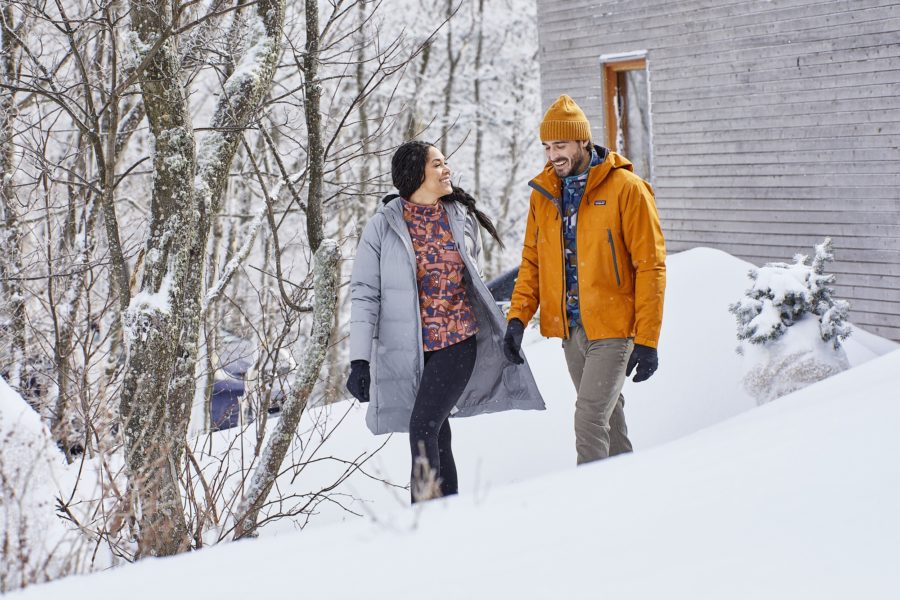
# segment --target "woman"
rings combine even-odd
[[[361,402],[369,402],[366,423],[375,434],[409,431],[412,459],[411,492],[413,502],[458,493],[457,475],[451,447],[451,433],[448,416],[460,417],[511,409],[544,409],[544,405],[527,364],[513,364],[506,359],[501,346],[506,324],[482,278],[481,226],[500,242],[492,222],[476,208],[474,198],[451,185],[451,172],[441,151],[428,143],[413,141],[401,145],[392,158],[392,180],[400,195],[389,195],[365,228],[360,241],[351,278],[351,371],[346,388]]]

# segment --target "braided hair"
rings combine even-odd
[[[394,154],[391,161],[391,172],[393,185],[397,188],[400,196],[408,199],[424,183],[428,151],[434,144],[414,140],[406,142],[399,147]],[[497,242],[501,248],[505,247],[491,219],[483,212],[476,207],[476,199],[461,188],[452,185],[452,193],[442,197],[441,201],[454,201],[465,207],[467,211],[475,216],[478,222]],[[389,194],[382,199],[385,204],[398,196],[394,194]]]
[[[451,200],[457,202],[465,207],[469,213],[473,213],[478,222],[493,238],[501,248],[506,248],[500,237],[493,223],[489,217],[475,206],[476,202],[475,198],[461,188],[452,185],[453,191],[449,195],[442,197],[442,201]]]

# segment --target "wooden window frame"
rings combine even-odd
[[[606,131],[606,146],[614,151],[621,151],[617,146],[618,118],[614,100],[618,94],[618,74],[625,71],[638,70],[647,70],[647,58],[643,57],[620,60],[609,60],[603,62],[604,75],[604,107]]]

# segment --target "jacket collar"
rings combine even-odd
[[[595,144],[594,149],[602,159],[600,163],[589,168],[588,179],[586,183],[585,192],[589,191],[603,182],[612,170],[619,168],[624,168],[633,171],[632,163],[622,155]],[[556,174],[551,163],[547,162],[542,172],[529,182],[530,187],[549,200],[557,204],[561,195],[562,184],[560,179]]]
[[[378,211],[383,213],[391,226],[401,238],[408,239],[409,235],[407,226],[403,218],[403,208],[402,201],[399,196],[383,204],[379,207]],[[443,201],[444,208],[448,215],[451,225],[454,223],[458,224],[465,219],[465,212],[456,201]]]
[[[403,217],[403,211],[402,200],[398,197],[380,206],[377,211],[384,214],[389,227],[401,238],[410,258],[415,275],[415,255],[408,227]],[[473,274],[478,272],[471,250],[467,248],[465,238],[467,212],[465,208],[456,201],[443,201],[448,216],[448,220],[454,239],[468,249],[462,253],[463,261]]]

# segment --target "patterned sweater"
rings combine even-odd
[[[416,257],[418,284],[424,351],[432,351],[441,349],[462,341],[477,333],[477,321],[468,299],[463,277],[465,268],[458,244],[454,241],[446,212],[440,201],[432,206],[418,205],[403,199],[403,215],[408,227]]]

